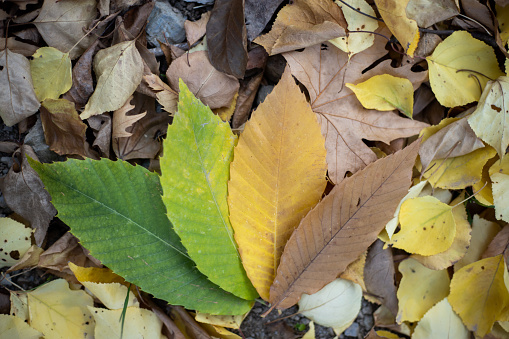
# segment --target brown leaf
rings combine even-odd
[[[206,31],[206,27],[210,17],[210,12],[205,12],[207,13],[203,13],[200,19],[196,21],[192,21],[186,20],[184,23],[184,28],[186,32],[187,41],[189,46],[193,45],[197,42],[205,35]]]
[[[32,245],[30,248],[23,256],[15,265],[10,267],[7,271],[7,273],[10,272],[23,269],[26,268],[34,267],[38,265],[40,255],[42,254],[44,250],[36,245]]]
[[[276,10],[282,2],[284,0],[245,0],[245,14],[247,33],[247,37],[249,41],[253,41],[263,30],[274,14]]]
[[[144,75],[144,80],[148,85],[155,93],[156,98],[166,112],[173,114],[177,111],[178,99],[178,94],[165,83],[155,74]]]
[[[112,128],[112,122],[111,118],[108,113],[103,114],[91,117],[88,120],[89,125],[94,132],[95,138],[93,145],[99,149],[104,157],[109,158],[110,151],[110,147]]]
[[[239,79],[244,77],[248,57],[247,54],[247,46],[246,29],[244,17],[244,0],[216,0],[209,20],[206,29],[207,36],[208,54],[211,64],[218,70],[227,74],[234,76]]]
[[[20,159],[21,168],[17,170],[16,166],[11,167],[2,184],[2,192],[4,196],[6,204],[16,213],[25,219],[30,222],[31,228],[35,229],[34,236],[37,245],[41,246],[44,240],[50,222],[57,211],[51,203],[51,197],[45,189],[43,184],[36,172],[30,166],[26,157],[27,153],[32,158],[37,160],[37,157],[30,146],[24,145],[14,154]]]
[[[434,24],[448,19],[459,14],[459,11],[454,0],[410,0],[406,7],[406,13],[408,18],[416,21],[419,27],[428,27]]]
[[[398,68],[391,68],[389,60],[382,62],[376,67],[364,73],[361,72],[386,53],[385,46],[386,40],[376,35],[374,45],[368,49],[355,55],[349,60],[348,55],[332,45],[326,44],[317,45],[310,47],[301,52],[292,52],[284,54],[293,74],[308,90],[313,111],[318,114],[318,119],[322,127],[322,134],[326,137],[327,159],[329,170],[329,176],[334,183],[340,182],[348,171],[354,173],[377,159],[376,155],[363,143],[362,139],[382,141],[387,144],[394,139],[418,134],[427,124],[400,117],[393,112],[382,112],[374,110],[368,110],[363,107],[350,89],[343,85],[347,83],[360,83],[375,75],[384,73],[407,78],[413,83],[415,90],[420,83],[426,79],[426,72],[414,73],[410,71],[411,65]],[[380,34],[389,34],[387,30],[383,30]]]
[[[237,79],[232,76],[220,72],[213,67],[209,61],[206,51],[199,51],[183,55],[172,62],[166,74],[169,80],[171,88],[178,92],[179,84],[179,78],[181,78],[193,94],[212,109],[229,106],[233,99],[239,88],[239,83]]]
[[[255,39],[254,42],[264,46],[269,55],[273,55],[315,45],[328,40],[344,36],[347,24],[342,11],[338,5],[332,1],[328,0],[296,0],[281,9],[270,32]]]
[[[146,111],[141,113],[133,115],[126,115],[136,107],[130,104],[133,97],[131,96],[121,108],[117,110],[113,113],[112,138],[117,139],[123,137],[128,137],[132,136],[132,133],[126,131],[126,127],[127,128],[131,127],[134,123],[142,118],[146,115]]]
[[[27,57],[31,56],[35,53],[38,48],[38,46],[32,45],[25,42],[18,41],[17,39],[13,37],[9,37],[8,39],[7,37],[7,48],[12,52],[20,54]],[[0,38],[0,50],[4,50],[6,45],[6,39],[4,38]]]
[[[400,201],[408,192],[411,182],[412,169],[418,152],[420,140],[418,140],[401,151],[379,160],[336,185],[329,194],[312,210],[304,218],[287,243],[277,270],[277,274],[270,291],[270,301],[276,308],[287,308],[298,302],[302,293],[313,294],[333,280],[353,261],[375,241],[379,233],[391,218]]]
[[[170,306],[170,316],[177,325],[187,333],[190,337],[200,339],[209,339],[211,338],[208,334],[184,308],[180,306]]]
[[[509,257],[509,224],[506,224],[502,229],[495,237],[491,242],[488,247],[482,255],[482,259],[499,255],[499,254],[503,254],[507,264]]]
[[[239,95],[237,99],[237,104],[233,115],[232,126],[235,130],[248,121],[249,114],[251,111],[252,105],[258,91],[261,81],[263,78],[263,72],[249,79],[241,80],[241,83],[239,91]]]

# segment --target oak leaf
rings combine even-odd
[[[115,111],[114,111],[113,115],[112,134],[112,138],[130,137],[133,134],[125,130],[130,127],[137,121],[144,117],[148,113],[145,112],[133,115],[127,115],[135,106],[130,104],[133,97],[131,96],[122,107]]]

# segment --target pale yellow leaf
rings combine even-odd
[[[68,91],[72,85],[72,69],[71,60],[68,53],[61,53],[58,49],[51,47],[42,47],[37,50],[30,62],[31,72],[35,92],[39,101],[43,101],[48,98],[53,99],[58,99],[60,95]]]
[[[454,312],[446,297],[430,309],[419,322],[416,327],[412,336],[412,339],[446,338],[462,339],[469,339],[470,337],[469,332],[460,319]]]
[[[12,266],[17,263],[22,256],[26,253],[31,246],[31,237],[33,230],[18,222],[9,218],[5,217],[0,219],[0,242],[1,246],[0,257],[0,268]]]
[[[138,301],[135,295],[130,291],[128,298],[127,295],[128,288],[122,284],[116,283],[100,283],[85,281],[82,282],[82,284],[110,310],[122,309],[127,298],[127,306],[132,306],[139,307]]]
[[[243,320],[248,314],[240,315],[214,315],[200,312],[196,312],[195,320],[201,323],[230,328],[239,329]]]
[[[509,157],[504,157],[503,159],[498,161],[490,168],[489,172],[492,183],[492,189],[496,215],[497,219],[500,219],[509,222]]]
[[[314,323],[312,320],[309,324],[309,329],[304,335],[301,339],[315,339],[315,328]]]
[[[42,333],[34,329],[20,318],[16,316],[4,314],[0,314],[0,339],[38,339],[42,337]]]

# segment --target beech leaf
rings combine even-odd
[[[72,67],[70,58],[68,53],[63,53],[52,47],[42,47],[37,50],[30,62],[31,71],[35,92],[39,100],[43,101],[46,99],[58,99],[60,95],[68,91],[72,85]]]
[[[318,205],[309,212],[292,235],[286,246],[281,258],[276,277],[270,291],[270,302],[278,308],[288,308],[298,301],[302,293],[313,294],[330,282],[373,243],[385,225],[391,218],[399,202],[406,194],[410,185],[411,174],[419,146],[420,139],[397,153],[381,159],[338,184],[332,190]]]

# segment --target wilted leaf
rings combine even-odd
[[[4,314],[0,314],[0,339],[39,339],[44,335],[31,327],[21,318],[17,316],[13,315]]]
[[[452,107],[463,105],[474,101],[478,101],[481,96],[481,94],[489,79],[495,79],[503,75],[498,66],[498,63],[492,48],[483,42],[474,38],[467,31],[455,31],[441,43],[437,46],[432,55],[426,58],[428,63],[430,82],[433,91],[437,99],[443,106]]]
[[[469,332],[463,324],[461,320],[454,312],[446,297],[430,309],[418,323],[412,335],[412,339],[444,338],[466,339],[470,338]]]
[[[374,242],[378,235],[392,215],[399,202],[407,192],[420,140],[398,152],[374,163],[338,184],[332,190],[318,205],[309,212],[292,235],[285,248],[270,293],[270,302],[280,308],[290,307],[298,301],[302,293],[313,294],[331,281]]]
[[[412,84],[408,79],[396,77],[387,74],[383,74],[372,77],[361,83],[355,85],[347,83],[345,86],[352,90],[355,94],[357,98],[366,109],[375,109],[381,111],[390,111],[395,109],[399,110],[407,116],[412,118],[413,110],[413,89]]]
[[[246,68],[248,58],[247,49],[246,27],[244,17],[244,0],[216,0],[206,28],[209,60],[214,67],[220,71],[238,78],[243,78]]]
[[[490,177],[492,181],[492,187],[495,209],[497,219],[500,219],[509,222],[509,157],[505,157],[498,161],[491,167],[489,171]]]
[[[269,55],[273,55],[315,45],[328,40],[344,36],[347,25],[341,9],[331,0],[297,0],[283,7],[279,12],[270,32],[255,39],[254,42],[263,46]]]
[[[449,276],[446,270],[435,271],[427,268],[414,259],[408,258],[400,263],[398,268],[403,276],[400,283],[397,294],[399,305],[399,309],[396,321],[400,324],[404,321],[411,321],[409,322],[419,321],[430,308],[449,294]]]
[[[23,55],[11,52],[9,49],[0,50],[0,115],[4,123],[8,126],[12,126],[32,115],[39,109],[40,104],[33,87],[29,61]]]
[[[27,252],[31,245],[31,241],[30,238],[33,231],[22,224],[12,219],[4,217],[5,218],[0,218],[0,242],[1,246],[0,255],[0,268],[4,267],[8,267],[18,263],[19,259]]]
[[[38,48],[37,46],[20,41],[14,37],[10,37],[6,39],[2,37],[0,40],[0,51],[7,49],[14,53],[24,55],[22,56],[28,57],[32,56]]]
[[[503,254],[507,263],[507,259],[509,248],[509,224],[506,224],[503,228],[495,237],[490,243],[488,247],[481,257],[485,258],[495,256],[499,254]]]
[[[451,290],[448,300],[454,310],[460,317],[469,330],[474,331],[476,335],[482,337],[490,332],[495,321],[500,320],[504,320],[504,313],[509,305],[509,292],[505,283],[509,278],[506,264],[502,255],[495,256],[477,261],[462,268],[454,274],[451,284]]]
[[[360,310],[362,298],[362,290],[360,286],[348,280],[340,279],[336,279],[328,284],[319,291],[311,295],[303,294],[299,302],[299,313],[320,325],[333,328],[337,335],[341,333],[352,324]]]
[[[85,110],[81,113],[80,118],[84,120],[92,116],[96,115],[109,111],[113,111],[120,108],[134,92],[142,80],[143,70],[143,61],[138,51],[135,46],[135,41],[126,41],[108,48],[100,50],[94,57],[94,71],[97,79],[97,85],[94,92],[85,107]]]
[[[35,92],[39,101],[43,101],[49,98],[52,99],[58,99],[60,95],[68,91],[72,85],[72,67],[70,58],[68,53],[63,53],[52,47],[42,47],[37,50],[30,62],[31,73]]]
[[[230,217],[243,264],[250,279],[262,298],[268,301],[270,288],[275,276],[281,254],[288,239],[301,220],[320,199],[325,188],[326,154],[319,125],[304,96],[300,91],[287,68],[280,81],[254,113],[240,137],[230,171],[231,178],[228,186],[229,196]]]
[[[196,263],[197,267],[212,281],[231,293],[249,300],[256,298],[257,294],[246,275],[233,236],[233,229],[230,223],[227,198],[227,189],[230,165],[233,155],[233,149],[236,139],[227,123],[222,122],[220,118],[216,116],[191,93],[185,84],[181,80],[179,107],[172,124],[169,128],[164,143],[164,155],[161,159],[161,183],[164,191],[163,200],[167,210],[167,214],[190,256]]]
[[[145,75],[144,79],[148,84],[151,89],[155,91],[158,102],[162,105],[164,110],[169,113],[173,115],[177,110],[178,98],[178,94],[160,79],[157,75],[153,74],[149,75]]]

